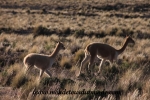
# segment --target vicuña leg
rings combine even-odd
[[[25,74],[27,75],[29,72],[29,70],[30,72],[33,67],[31,66],[27,66],[26,64],[26,69]]]
[[[88,54],[87,56],[85,52],[85,57],[81,63],[80,68],[79,75],[80,75],[82,68],[86,63],[89,59],[90,57]]]
[[[102,66],[105,61],[105,59],[101,59],[101,64],[100,62],[99,69],[98,74],[99,74]]]
[[[41,78],[44,72],[44,70],[40,69],[40,74],[39,78]]]
[[[51,72],[50,74],[49,70],[44,71],[47,72],[45,73],[49,75],[49,77],[52,77]]]
[[[88,71],[91,72],[90,69],[93,71],[93,68],[89,68],[92,67],[93,64],[95,59],[96,55],[92,55],[90,59],[90,61],[88,65]]]

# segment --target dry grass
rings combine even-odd
[[[128,92],[121,97],[125,100],[125,95],[131,96],[130,97],[130,98],[137,98],[137,92],[139,93],[137,89],[141,89],[144,93],[139,97],[138,95],[138,98],[143,97],[148,91],[147,89],[148,85],[143,85],[148,83],[149,82],[144,79],[145,75],[144,71],[148,68],[148,65],[145,65],[145,69],[144,67],[142,67],[144,63],[143,60],[147,62],[145,62],[149,64],[147,59],[141,57],[139,61],[138,55],[136,56],[138,57],[132,56],[138,53],[140,55],[146,54],[147,56],[149,53],[147,49],[149,49],[149,41],[146,39],[136,39],[136,44],[132,47],[128,46],[124,53],[123,54],[119,56],[120,62],[121,60],[120,65],[116,68],[110,68],[110,66],[106,65],[102,69],[102,73],[100,76],[90,79],[92,80],[85,81],[83,80],[87,80],[87,76],[83,76],[83,79],[80,79],[84,82],[77,81],[80,84],[76,84],[71,87],[73,91],[73,89],[81,90],[84,89],[91,89],[91,85],[95,85],[95,87],[99,87],[95,89],[97,90],[117,90],[118,88],[122,90]],[[61,84],[65,81],[61,81],[64,78],[70,79],[74,81],[75,81],[74,79],[79,70],[79,67],[75,66],[79,60],[79,65],[82,60],[84,56],[84,52],[83,51],[87,43],[85,42],[93,42],[92,40],[99,42],[106,42],[111,45],[118,49],[121,47],[124,38],[121,37],[107,36],[104,38],[98,38],[94,37],[87,41],[85,40],[90,38],[83,37],[85,38],[80,38],[72,39],[73,37],[68,35],[67,39],[71,39],[72,43],[79,43],[80,45],[80,49],[76,52],[73,54],[69,53],[72,48],[72,46],[67,46],[67,50],[63,51],[61,51],[58,57],[58,61],[50,71],[52,72],[53,77],[58,77],[60,81],[60,84]],[[11,86],[15,88],[23,87],[24,94],[21,96],[26,97],[27,97],[29,92],[31,94],[33,92],[30,92],[34,87],[38,87],[40,90],[42,85],[33,85],[34,81],[33,81],[38,75],[39,71],[35,70],[30,74],[26,77],[24,77],[23,70],[24,66],[21,59],[19,62],[12,65],[6,65],[9,67],[3,68],[1,75],[6,77],[1,77],[2,80],[4,80],[2,84],[5,86],[6,85]],[[49,42],[50,38],[56,38],[58,37],[54,35],[54,37],[40,36],[35,39],[33,39],[32,46],[28,46],[24,47],[24,52],[21,53],[23,54],[27,54],[31,52],[36,52],[41,53],[48,54],[53,50],[55,43],[56,42],[50,41]],[[27,39],[32,39],[30,35],[24,36],[19,36],[14,34],[12,38],[8,37],[7,38],[7,34],[3,34],[2,36],[9,41],[13,41],[13,37],[14,38],[19,38],[16,40],[16,45],[11,48],[10,48],[12,44],[11,43],[9,47],[5,47],[6,49],[8,48],[13,51],[17,52],[19,46],[18,45],[22,43],[21,38],[25,37]],[[85,95],[81,96],[75,95],[73,97],[74,99],[91,98],[98,98],[93,96]],[[62,98],[66,98],[71,99],[69,95],[61,95],[63,96],[58,96],[57,99]],[[48,95],[43,95],[39,97],[42,98],[54,98]],[[69,90],[69,83],[63,83],[68,85],[62,88]],[[68,43],[66,40],[64,43],[66,46]],[[97,66],[95,66],[95,72],[97,72]],[[43,46],[48,46],[50,45],[53,47],[45,47]],[[147,94],[145,98],[150,97]],[[66,67],[65,69],[58,66]],[[115,98],[112,94],[111,98]],[[39,96],[35,96],[34,99],[35,99]],[[139,45],[143,46],[141,47],[137,46]],[[17,55],[21,57],[23,56],[21,55]],[[119,72],[115,72],[119,70],[121,71]],[[59,87],[61,90],[61,85],[60,85]],[[94,86],[92,90],[95,90]],[[133,95],[134,93],[135,97],[133,97],[132,93]],[[47,76],[43,75],[45,76],[43,77],[49,77]],[[70,66],[72,66],[71,70]],[[81,43],[81,41],[84,43]],[[96,83],[93,82],[96,81]],[[69,65],[69,70],[68,68]],[[112,86],[109,85],[111,84]],[[116,85],[115,87],[113,86]],[[101,87],[104,86],[103,88]]]
[[[80,91],[84,89],[86,90],[99,91],[123,91],[120,97],[121,100],[131,99],[134,100],[142,100],[140,99],[148,100],[150,97],[150,82],[149,78],[150,66],[150,51],[150,35],[149,2],[148,0],[132,0],[125,1],[115,0],[111,1],[107,0],[76,0],[78,1],[70,0],[62,0],[64,1],[57,0],[50,2],[46,0],[39,1],[35,0],[28,0],[24,1],[16,0],[14,1],[6,0],[4,1],[0,1],[0,4],[3,5],[0,10],[1,13],[0,22],[0,86],[4,87],[4,91],[0,90],[3,94],[1,98],[12,99],[44,100],[53,99],[57,100],[62,99],[66,99],[73,100],[80,99],[84,100],[89,99],[115,100],[116,99],[114,95],[108,95],[104,97],[97,95],[85,94],[87,95],[55,95],[57,94],[49,95],[39,95],[33,96],[32,94],[34,90],[57,90],[55,89],[65,90]],[[118,49],[122,46],[126,34],[132,36],[135,41],[135,46],[130,45],[126,48],[125,52],[119,56],[119,65],[114,64],[112,68],[106,63],[105,63],[99,76],[95,76],[91,77],[85,73],[79,80],[76,76],[79,71],[79,66],[84,56],[84,49],[86,45],[92,42],[99,42],[106,43]],[[66,50],[60,52],[53,67],[49,69],[52,74],[50,79],[45,73],[40,81],[36,80],[39,74],[39,69],[33,69],[26,77],[24,74],[24,66],[22,62],[25,55],[32,52],[46,54],[51,54],[56,44],[60,39],[63,42],[66,48]],[[94,72],[97,72],[99,61],[95,61]],[[4,92],[10,90],[16,94]],[[11,94],[13,94],[14,98],[10,98]],[[9,89],[5,88],[6,86],[11,88]]]

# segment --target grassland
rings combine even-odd
[[[147,0],[130,0],[126,1],[116,0],[111,1],[107,0],[61,0],[22,0],[7,0],[3,1],[1,0],[0,4],[0,43],[0,98],[8,100],[12,99],[31,100],[48,100],[53,99],[57,100],[61,99],[78,100],[89,100],[93,99],[112,100],[116,99],[115,95],[105,95],[107,96],[87,94],[82,95],[77,94],[71,95],[55,95],[57,94],[50,95],[46,94],[38,95],[32,95],[33,91],[38,90],[64,90],[81,91],[85,89],[87,91],[121,91],[120,100],[131,100],[146,100],[150,99],[150,33],[150,2]],[[118,49],[122,46],[126,35],[131,35],[136,42],[134,46],[130,45],[126,48],[125,52],[119,56],[119,65],[114,64],[112,68],[106,61],[99,76],[89,76],[85,70],[83,70],[84,73],[81,78],[76,78],[79,71],[79,66],[84,56],[84,49],[89,42],[99,42],[106,43]],[[66,50],[60,52],[54,65],[50,70],[53,77],[49,78],[45,73],[40,82],[37,81],[39,73],[39,69],[34,69],[26,77],[24,74],[23,58],[29,53],[33,52],[45,54],[50,54],[53,50],[58,40],[62,41],[66,47]],[[99,63],[100,61],[97,59],[93,67],[94,71],[97,72]]]

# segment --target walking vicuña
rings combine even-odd
[[[96,57],[97,56],[100,60],[101,58],[101,64],[100,62],[98,73],[100,73],[101,67],[106,60],[107,60],[112,63],[114,62],[112,61],[116,61],[117,63],[117,59],[118,55],[122,53],[125,49],[129,42],[130,43],[135,43],[133,39],[129,36],[128,35],[125,39],[125,41],[122,47],[118,50],[117,50],[111,46],[107,44],[99,43],[92,43],[87,46],[84,51],[85,53],[85,57],[81,63],[79,74],[80,75],[82,67],[83,66],[85,65],[88,60],[89,62],[88,67],[88,71],[90,67],[93,63]]]
[[[62,49],[64,50],[65,48],[62,42],[58,42],[54,50],[51,55],[47,55],[35,53],[31,53],[27,55],[24,59],[24,64],[26,67],[26,73],[30,71],[28,70],[30,70],[34,67],[38,67],[36,68],[40,69],[40,73],[39,77],[40,79],[44,72],[46,72],[50,77],[52,76],[48,69],[49,68],[52,66],[55,61],[57,55],[60,50]]]

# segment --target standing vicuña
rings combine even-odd
[[[96,57],[97,56],[100,60],[101,58],[101,62],[99,66],[99,70],[98,73],[100,73],[101,66],[103,65],[103,61],[104,62],[107,60],[112,63],[114,62],[112,61],[116,61],[117,63],[117,59],[118,55],[122,53],[125,49],[128,43],[135,43],[133,39],[129,36],[128,35],[125,39],[125,41],[121,49],[117,50],[111,46],[106,44],[98,43],[92,43],[87,46],[84,51],[85,53],[85,57],[81,63],[79,74],[80,75],[82,67],[82,65],[83,67],[85,63],[90,60],[89,64],[88,65],[88,71],[90,67],[93,63]]]
[[[48,67],[49,69],[53,64],[55,61],[57,55],[60,50],[63,49],[63,50],[65,49],[64,45],[60,42],[58,42],[54,50],[51,55],[46,55],[42,54],[32,53],[28,54],[24,59],[24,64],[26,67],[26,72],[32,69],[34,66],[40,69],[40,77],[39,75],[40,79],[42,75],[43,75],[44,71],[51,77],[51,73],[48,71]]]

